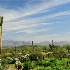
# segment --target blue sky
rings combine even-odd
[[[30,41],[34,40],[32,41],[36,42],[47,41],[51,41],[53,39],[55,41],[70,41],[70,0],[0,0],[0,16],[3,16],[4,17],[3,28],[3,36],[2,36],[4,40],[10,39],[15,40]]]

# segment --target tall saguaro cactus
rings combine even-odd
[[[33,40],[32,42],[32,47],[33,45]]]
[[[32,52],[34,52],[34,51],[33,40],[32,43]]]
[[[2,52],[2,29],[3,17],[0,16],[0,55]]]
[[[53,45],[53,39],[52,41],[52,47]]]

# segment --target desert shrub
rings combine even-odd
[[[6,60],[8,64],[14,64],[16,60],[10,57],[7,57]]]
[[[5,53],[1,55],[1,58],[13,57],[14,57],[12,53]]]
[[[15,66],[18,70],[22,68],[22,65],[20,61],[18,59],[17,61],[16,59]]]
[[[43,55],[42,54],[38,52],[33,52],[35,53],[31,53],[29,57],[31,61],[35,61],[43,59]]]
[[[26,62],[26,58],[22,57],[21,57],[18,59],[22,62]]]
[[[40,66],[42,66],[42,61],[37,61],[36,64]]]
[[[6,70],[6,66],[7,62],[6,59],[2,59],[1,61],[1,65],[0,70]]]
[[[55,59],[53,61],[51,58],[50,63],[51,67],[55,66],[57,62]]]
[[[32,69],[36,67],[36,63],[34,62],[25,62],[23,66],[23,70],[27,70]]]
[[[62,70],[58,67],[53,67],[52,70]]]
[[[37,65],[46,67],[51,66],[51,68],[55,66],[56,66],[56,60],[52,60],[48,61],[42,60],[41,62],[40,60],[36,62]]]
[[[31,62],[31,69],[35,68],[36,66],[36,62]]]
[[[22,62],[30,61],[30,60],[29,56],[25,57],[21,57],[18,59]]]
[[[61,51],[53,53],[54,57],[61,60],[64,56],[65,54],[65,52]]]
[[[51,65],[52,64],[48,61],[37,61],[36,63],[37,65],[46,67]]]
[[[50,66],[46,67],[48,68],[42,69],[45,70],[52,70]]]
[[[25,62],[22,70],[29,70],[30,69],[30,65],[29,67],[30,63],[26,62],[26,64]]]

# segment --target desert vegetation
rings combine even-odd
[[[65,45],[61,46],[57,45],[46,46],[34,45],[22,45],[24,46],[20,46],[11,48],[3,48],[2,50],[2,54],[0,56],[0,70],[12,70],[13,67],[13,70],[69,70],[70,68],[70,45]]]

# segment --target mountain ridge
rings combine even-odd
[[[2,40],[2,44],[4,48],[4,46],[11,47],[12,47],[24,45],[31,45],[32,44],[31,41],[20,41],[8,40]],[[45,42],[35,43],[33,44],[35,45],[39,45],[46,46],[50,46],[48,45],[53,43],[49,41],[43,41]],[[61,41],[59,42],[53,42],[54,45],[58,45],[62,46],[66,44],[70,44],[70,42],[66,41]]]

